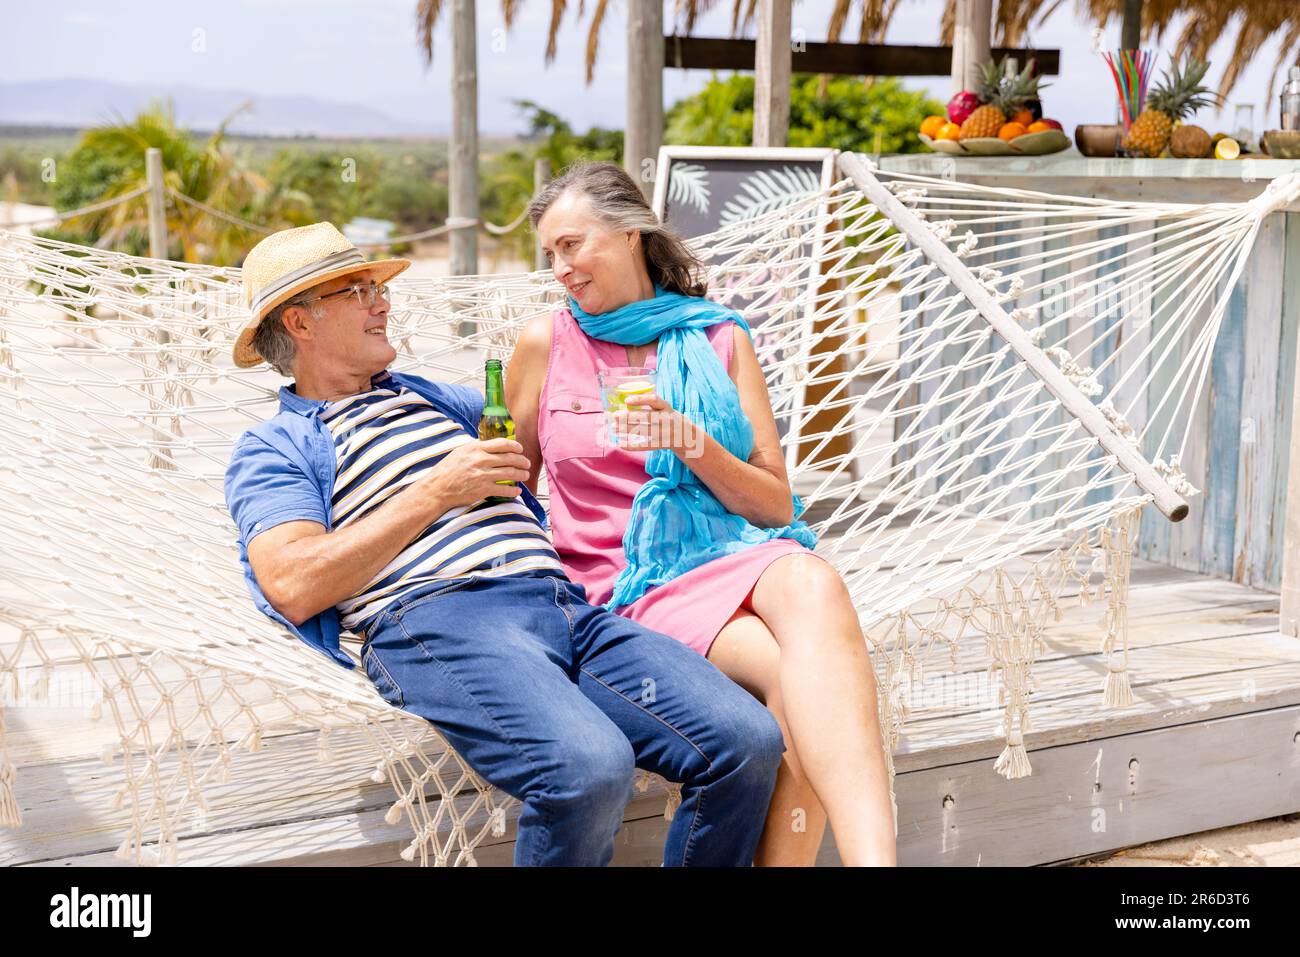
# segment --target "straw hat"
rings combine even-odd
[[[271,310],[307,289],[334,278],[357,272],[372,272],[374,283],[383,284],[406,269],[411,263],[406,259],[390,259],[371,262],[330,222],[321,223],[279,231],[260,241],[247,255],[241,269],[246,300],[251,313],[250,322],[240,333],[234,345],[233,356],[236,365],[244,369],[264,361],[251,344],[262,320]]]

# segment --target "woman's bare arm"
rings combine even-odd
[[[523,447],[530,464],[527,486],[536,495],[538,476],[543,465],[539,439],[540,397],[548,368],[552,334],[552,318],[549,314],[537,317],[528,323],[518,337],[514,352],[508,364],[505,380],[506,403],[515,424],[515,438]]]

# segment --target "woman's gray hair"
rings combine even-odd
[[[293,363],[296,352],[295,342],[284,327],[282,314],[290,305],[303,305],[299,300],[313,298],[324,284],[320,284],[303,291],[298,295],[272,309],[259,324],[251,346],[276,372],[288,378],[293,378]],[[314,320],[321,320],[325,314],[325,305],[319,302],[314,302],[305,306]]]
[[[692,296],[703,297],[708,288],[703,276],[706,266],[686,245],[676,231],[661,221],[648,204],[637,185],[622,167],[610,162],[582,162],[569,167],[539,191],[528,206],[528,217],[533,228],[551,205],[569,190],[586,197],[595,216],[609,229],[618,232],[639,231],[647,270],[652,281],[666,290]]]

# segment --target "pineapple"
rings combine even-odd
[[[981,137],[996,137],[1001,127],[1028,102],[1037,98],[1039,87],[1039,78],[1031,75],[1035,63],[1032,59],[1019,74],[1006,71],[1006,58],[999,65],[990,62],[981,66],[982,75],[975,90],[983,104],[962,123],[959,136],[960,140]]]
[[[1175,120],[1187,119],[1197,110],[1215,101],[1208,88],[1200,85],[1209,67],[1208,63],[1189,55],[1181,70],[1176,62],[1163,74],[1164,82],[1156,85],[1149,92],[1142,112],[1130,127],[1124,143],[1124,148],[1148,157],[1158,157],[1170,142]]]

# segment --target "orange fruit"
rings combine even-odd
[[[934,138],[944,140],[951,140],[955,141],[959,139],[961,127],[955,123],[948,122],[942,125]]]
[[[1028,108],[1022,109],[1009,119],[1011,122],[1015,122],[1028,127],[1034,122],[1034,118],[1032,113]]]
[[[1053,124],[1040,120],[1029,124],[1027,131],[1030,133],[1034,133],[1057,129]]]
[[[998,137],[1004,141],[1009,141],[1014,138],[1025,134],[1027,131],[1026,127],[1021,123],[1013,121],[1005,124],[998,130]]]
[[[926,116],[921,125],[919,132],[933,139],[937,136],[939,129],[948,122],[945,117],[936,115]]]

